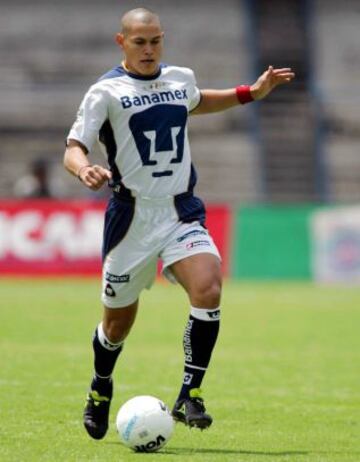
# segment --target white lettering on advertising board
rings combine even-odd
[[[101,251],[101,247],[103,224],[103,211],[86,211],[79,216],[70,212],[55,212],[46,217],[41,211],[31,211],[25,210],[12,215],[0,211],[0,259],[12,256],[20,260],[27,261],[35,260],[40,261],[49,261],[55,258],[60,257],[70,260],[99,258]]]

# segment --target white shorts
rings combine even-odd
[[[105,219],[103,261],[103,274],[102,301],[105,306],[111,308],[118,308],[128,306],[137,300],[141,292],[145,288],[149,289],[154,282],[157,272],[158,259],[162,259],[164,275],[172,282],[176,282],[169,266],[178,261],[199,253],[210,253],[220,258],[219,252],[207,230],[202,225],[204,211],[202,202],[197,198],[190,197],[181,202],[180,206],[174,203],[174,198],[170,198],[155,200],[137,198],[134,204],[126,203],[112,199],[109,204]],[[192,219],[199,215],[200,220]]]

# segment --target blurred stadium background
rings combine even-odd
[[[112,429],[104,444],[90,441],[82,430],[81,410],[91,367],[90,339],[100,314],[100,255],[103,214],[108,192],[92,194],[62,168],[64,141],[84,93],[98,77],[121,61],[119,51],[112,39],[118,28],[118,18],[128,9],[144,5],[160,13],[166,35],[165,62],[194,68],[200,88],[223,88],[251,82],[269,65],[294,67],[297,77],[291,85],[277,89],[268,99],[214,115],[192,117],[189,124],[193,158],[199,174],[197,193],[208,203],[208,225],[222,253],[227,280],[223,298],[222,333],[205,383],[206,398],[216,423],[207,433],[195,434],[179,428],[161,457],[170,462],[182,460],[220,462],[278,460],[302,462],[359,462],[359,362],[360,280],[360,0],[184,0],[176,2],[167,0],[84,0],[53,2],[42,0],[0,1],[0,162],[0,461],[8,462],[134,460],[117,442],[117,436]],[[185,294],[176,287],[160,283],[142,295],[142,309],[116,374],[116,392],[111,418],[126,399],[138,394],[153,394],[172,404],[182,369],[183,355],[180,341],[187,312]],[[23,279],[12,276],[98,275],[94,278]],[[102,154],[94,151],[91,161],[103,162]],[[35,181],[48,179],[39,192]],[[313,280],[348,284],[312,284]],[[160,457],[148,455],[149,462]]]
[[[70,258],[72,268],[96,267],[100,243],[97,236],[100,220],[93,218],[102,211],[104,194],[91,194],[63,170],[62,163],[65,138],[84,93],[97,78],[120,61],[119,51],[112,39],[118,28],[118,17],[127,10],[139,6],[146,6],[160,13],[166,35],[165,62],[194,68],[200,88],[221,88],[252,82],[268,65],[292,67],[297,75],[296,81],[289,86],[278,89],[265,101],[219,114],[192,118],[189,124],[193,158],[199,174],[197,193],[209,204],[211,227],[215,232],[226,261],[226,273],[239,278],[263,278],[339,280],[358,282],[360,278],[360,139],[359,91],[360,87],[360,5],[358,1],[345,0],[341,3],[330,0],[223,0],[219,2],[192,1],[170,2],[164,0],[142,1],[133,0],[97,2],[91,0],[63,1],[59,4],[38,0],[18,1],[1,3],[0,33],[1,78],[0,83],[0,158],[0,270],[5,273],[31,272],[31,268],[47,273],[52,264],[66,270],[65,260]],[[68,244],[62,256],[48,243],[39,245],[48,231],[56,247],[60,235],[69,242],[72,228],[78,237],[72,245],[79,248],[79,236],[84,235],[84,229],[76,229],[74,224],[85,208],[93,217],[84,224],[89,236],[80,256]],[[42,166],[50,178],[49,190],[44,193],[57,201],[40,204],[29,200],[32,191],[28,173]],[[62,211],[77,217],[71,225]],[[41,211],[42,221],[33,217],[36,210]],[[51,263],[48,251],[51,246],[55,256]],[[46,219],[55,213],[57,218],[50,223]],[[100,153],[95,153],[98,163],[103,159]]]

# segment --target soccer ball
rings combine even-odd
[[[119,410],[116,419],[116,427],[120,438],[123,444],[137,452],[155,452],[164,446],[170,438],[173,432],[174,426],[174,421],[168,408],[161,400],[152,396],[137,396],[127,401]]]

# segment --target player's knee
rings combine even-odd
[[[191,296],[193,306],[196,306],[210,308],[215,308],[220,305],[221,289],[221,281],[214,277],[214,279],[203,281],[195,287]]]
[[[104,332],[109,341],[113,343],[118,343],[125,340],[125,339],[129,333],[131,328],[131,324],[121,321],[117,319],[111,319],[103,322],[103,326]]]
[[[114,309],[105,307],[104,311],[103,320],[103,329],[106,336],[110,342],[117,343],[124,341],[127,336],[128,335],[135,320],[137,311],[137,301],[133,303],[133,304],[123,308]]]

